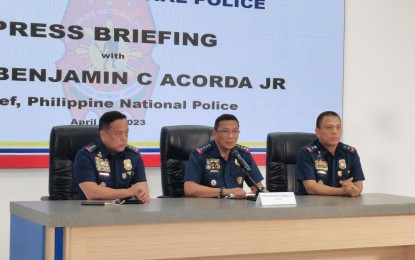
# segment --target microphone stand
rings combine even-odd
[[[258,186],[253,179],[247,170],[243,167],[241,167],[242,172],[254,185],[256,189],[256,193],[255,196],[247,196],[246,199],[249,200],[256,201],[257,198],[259,194],[259,192],[260,192],[264,191],[258,187]]]

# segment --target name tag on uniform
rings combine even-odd
[[[256,202],[256,205],[266,206],[277,205],[289,205],[293,204],[296,205],[296,201],[295,197],[294,192],[260,192],[258,195]]]

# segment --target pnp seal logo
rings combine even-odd
[[[143,71],[149,72],[154,76],[158,74],[159,68],[152,59],[152,52],[155,45],[146,45],[122,41],[97,41],[95,35],[95,27],[105,27],[111,31],[115,28],[122,28],[144,30],[156,30],[147,1],[109,1],[69,1],[62,22],[62,26],[77,25],[82,27],[85,35],[82,39],[74,40],[67,37],[62,39],[65,47],[65,53],[60,60],[56,63],[57,69],[66,70],[99,72],[110,77],[116,74],[127,74],[127,84],[102,84],[95,80],[90,83],[82,83],[64,82],[63,87],[65,95],[68,100],[90,100],[114,101],[126,98],[138,101],[148,100],[151,96],[154,88],[154,83],[144,86],[139,85],[136,79],[136,75]],[[99,118],[105,112],[103,107],[85,107],[79,108],[75,107],[70,109],[73,118],[79,121],[93,117]],[[127,109],[122,110],[129,113],[132,119],[145,119],[146,109]],[[105,82],[114,82],[111,78]]]

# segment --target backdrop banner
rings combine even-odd
[[[97,125],[100,116],[107,111],[118,110],[127,115],[130,130],[129,143],[139,148],[147,166],[159,166],[159,147],[160,131],[163,126],[192,124],[213,126],[215,120],[220,114],[228,113],[236,115],[240,122],[239,143],[250,147],[259,166],[265,164],[265,146],[267,134],[271,132],[314,132],[316,116],[322,111],[331,110],[342,113],[344,25],[344,0],[161,0],[55,1],[3,0],[0,9],[0,117],[0,168],[25,168],[48,167],[48,144],[51,127],[58,125]]]

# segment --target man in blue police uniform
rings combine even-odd
[[[137,148],[127,144],[129,130],[126,116],[118,111],[111,111],[103,114],[99,121],[100,139],[97,140],[79,150],[74,161],[74,174],[77,185],[78,191],[77,199],[111,200],[129,198],[134,197],[145,202],[150,202],[149,190],[147,182],[142,158]]]
[[[231,154],[231,149],[236,149],[244,160],[251,168],[250,175],[260,189],[264,189],[262,182],[263,178],[249,151],[249,148],[236,144],[239,136],[239,122],[234,115],[227,114],[223,114],[216,119],[213,131],[214,140],[203,146],[196,148],[190,155],[188,164],[184,178],[184,191],[186,196],[199,197],[220,197],[231,196],[235,198],[242,199],[246,197],[246,193],[243,189],[243,180],[247,183],[253,193],[256,193],[256,187],[243,173],[240,164]]]
[[[359,196],[363,189],[363,181],[365,179],[361,165],[359,156],[356,149],[340,142],[342,131],[341,120],[337,113],[331,111],[327,111],[320,114],[317,119],[315,131],[318,139],[309,145],[301,149],[297,157],[296,172],[296,178],[299,183],[299,187],[298,194],[334,195],[343,196]]]

